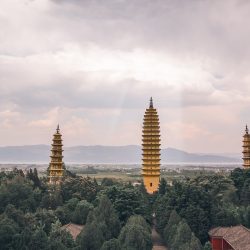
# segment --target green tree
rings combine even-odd
[[[165,228],[164,229],[164,234],[163,234],[165,242],[170,245],[171,245],[171,241],[176,232],[177,227],[173,227],[176,226],[180,223],[181,219],[179,215],[177,214],[175,210],[173,210],[170,215],[169,220]]]
[[[239,200],[241,200],[242,190],[244,186],[245,182],[250,180],[250,169],[246,169],[236,168],[231,172],[230,177],[232,179],[237,190],[237,195],[238,193]]]
[[[192,233],[190,228],[185,221],[182,221],[178,224],[176,234],[174,238],[173,245],[172,243],[171,249],[180,250],[184,249],[183,246],[185,245],[189,245],[189,244],[191,240]]]
[[[202,241],[206,241],[207,239],[207,233],[209,230],[210,221],[209,220],[205,211],[198,206],[195,206],[191,204],[184,210],[180,214],[182,217],[189,218],[188,220],[188,224],[192,229],[192,231],[196,232],[198,238],[202,240]]]
[[[116,184],[119,184],[115,181],[113,180],[115,179],[109,178],[103,178],[102,183],[101,181],[101,186],[112,186]]]
[[[54,212],[55,211],[43,209],[38,209],[36,213],[35,212],[35,217],[40,227],[42,227],[44,231],[45,231],[48,235],[51,230],[51,225],[57,221],[57,219]]]
[[[108,239],[114,238],[118,236],[120,231],[120,222],[117,214],[111,202],[108,198],[107,196],[102,196],[99,203],[98,207],[94,209],[94,215],[95,221],[99,222],[99,223],[103,222],[105,227],[103,234],[104,234],[105,238],[105,240],[110,240]]]
[[[55,211],[56,216],[57,216],[62,224],[66,224],[70,222],[76,222],[76,219],[78,218],[74,218],[72,217],[76,216],[75,211],[77,206],[79,202],[80,201],[76,198],[73,198],[69,200],[62,206],[57,207],[57,209]]]
[[[23,211],[16,209],[14,205],[10,204],[6,207],[5,212],[5,213],[9,219],[11,219],[17,223],[19,227],[24,227],[25,225],[25,219]]]
[[[101,249],[102,245],[104,242],[105,241],[102,230],[101,229],[99,224],[97,223],[92,223],[94,222],[87,224],[86,225],[83,231],[78,235],[77,240],[77,241],[80,250],[97,250]]]
[[[127,221],[129,217],[136,214],[141,215],[148,221],[152,220],[151,219],[151,207],[147,198],[138,188],[117,186],[112,186],[107,188],[104,192],[108,197],[111,201],[114,207],[118,214],[120,220],[123,225],[126,221]]]
[[[77,203],[77,204],[74,212],[72,216],[72,222],[79,224],[85,224],[86,222],[89,211],[93,210],[94,209],[93,205],[85,200],[82,200]]]
[[[244,174],[244,170],[240,168],[238,168],[234,169],[231,173],[230,176],[234,183],[234,184],[238,191],[237,192],[238,196],[240,197],[241,190],[244,184],[245,178]]]
[[[53,240],[55,241],[50,241],[50,248],[48,249],[53,250],[58,250],[58,249],[62,250],[66,250],[70,249],[66,247],[65,246],[62,242],[58,240]]]
[[[51,229],[50,236],[49,235],[50,242],[57,242],[57,245],[61,245],[66,249],[73,248],[75,245],[74,241],[71,234],[70,233],[66,231],[61,229],[61,223],[57,220],[56,222],[51,225]],[[55,248],[55,245],[53,245],[53,248]]]
[[[159,188],[159,193],[160,195],[164,195],[166,193],[167,189],[167,183],[165,179],[166,178],[161,178]]]
[[[133,216],[134,218],[129,219],[125,226],[123,227],[121,232],[119,236],[119,240],[121,245],[121,249],[126,250],[150,250],[152,249],[152,245],[151,232],[149,232],[148,227],[144,228],[146,221],[140,216],[137,218]]]
[[[42,188],[41,187],[41,182],[38,176],[38,173],[36,168],[34,168],[34,173],[32,169],[29,169],[29,170],[26,175],[26,177],[32,181],[34,185],[34,187]]]
[[[191,229],[199,238],[203,242],[207,241],[208,236],[206,230],[203,230],[203,228],[208,229],[211,227],[211,219],[212,200],[213,202],[212,195],[202,186],[206,184],[199,184],[199,180],[195,179],[194,181],[178,182],[173,183],[173,186],[169,190],[164,196],[158,198],[156,202],[156,214],[157,228],[163,235],[163,231],[168,221],[169,216],[172,210],[176,210],[179,215],[186,220]],[[195,220],[193,215],[198,216],[200,220]]]
[[[242,186],[241,197],[241,201],[244,206],[245,204],[245,206],[250,204],[250,178],[248,179],[244,182],[243,188]]]
[[[203,250],[212,250],[212,247],[210,242],[208,242],[210,241],[206,242],[203,248]]]
[[[59,190],[55,190],[52,192],[51,190],[50,192],[45,194],[42,199],[41,202],[41,206],[42,208],[51,209],[55,209],[63,204],[62,196]]]
[[[189,245],[189,249],[192,250],[202,250],[202,246],[201,243],[197,237],[192,233],[191,238]]]
[[[47,235],[43,230],[41,227],[39,229],[38,227],[31,237],[31,240],[29,245],[29,249],[46,250],[50,248],[49,241]]]
[[[111,240],[104,242],[104,244],[102,246],[101,250],[120,250],[121,248],[121,247],[120,243],[118,239],[111,239]]]
[[[8,204],[12,204],[13,205],[18,209],[20,209],[24,211],[34,211],[37,206],[39,205],[34,198],[33,187],[32,183],[21,176],[15,176],[14,178],[5,182],[0,185],[0,212],[3,212],[5,208]]]
[[[95,200],[98,190],[98,184],[92,179],[88,177],[86,178],[85,178],[77,176],[73,178],[69,177],[65,178],[65,179],[61,186],[61,189],[63,200],[66,201],[72,198],[77,198],[80,200],[84,199],[90,202]]]
[[[4,217],[0,219],[0,243],[1,249],[10,249],[13,247],[13,243],[15,235],[19,233],[19,228],[15,222],[8,218]]]

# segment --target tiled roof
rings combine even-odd
[[[209,232],[210,237],[221,237],[225,240],[236,250],[249,250],[250,248],[250,230],[245,227],[241,225],[237,226],[229,227],[218,227],[211,230]]]
[[[80,225],[72,223],[68,223],[70,224],[67,224],[61,227],[61,229],[68,231],[72,236],[75,241],[76,238],[80,233],[84,227],[84,225]]]

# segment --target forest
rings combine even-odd
[[[198,175],[193,178],[187,177],[179,181],[175,181],[169,185],[165,179],[161,179],[159,191],[153,195],[148,195],[143,185],[134,187],[130,182],[126,183],[107,178],[97,182],[95,178],[83,177],[67,171],[61,186],[48,186],[46,177],[39,177],[36,169],[31,169],[26,172],[16,169],[10,172],[0,172],[0,249],[37,249],[55,250],[60,249],[91,250],[152,250],[151,230],[153,222],[170,250],[208,250],[212,248],[209,242],[208,231],[212,228],[218,226],[231,226],[241,224],[250,228],[250,171],[236,168],[227,176],[216,173],[207,175]],[[84,225],[83,229],[75,241],[69,232],[60,228],[69,222]]]

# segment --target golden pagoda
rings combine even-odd
[[[145,112],[143,125],[142,142],[143,159],[142,160],[142,173],[144,185],[148,193],[152,194],[158,190],[160,178],[160,133],[159,118],[156,110],[153,106],[153,101],[151,96],[149,108]]]
[[[244,160],[243,166],[244,168],[249,169],[250,167],[250,136],[249,131],[247,126],[246,124],[245,135],[243,137],[243,162]]]
[[[53,136],[53,140],[51,152],[51,161],[49,165],[48,172],[49,183],[52,184],[58,184],[61,182],[64,175],[64,169],[63,158],[62,151],[63,153],[62,145],[63,147],[62,140],[62,136],[60,133],[59,124],[56,130],[56,132]]]

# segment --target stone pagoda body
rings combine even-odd
[[[243,167],[247,169],[250,169],[250,136],[249,131],[247,126],[246,125],[245,134],[243,137]]]
[[[143,153],[142,164],[142,173],[144,185],[148,193],[152,194],[158,190],[160,178],[160,129],[159,118],[156,110],[153,106],[153,101],[151,97],[149,108],[145,112],[143,124],[142,139],[142,149]]]
[[[60,183],[61,183],[62,179],[64,175],[64,173],[63,154],[62,156],[63,151],[62,146],[63,148],[62,140],[62,136],[60,132],[59,125],[58,126],[56,132],[53,136],[53,139],[51,153],[51,160],[49,165],[48,172],[49,183],[52,184],[56,185]]]

